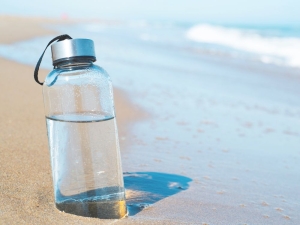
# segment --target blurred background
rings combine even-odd
[[[255,0],[251,1],[241,0],[229,0],[220,2],[216,0],[207,1],[179,0],[168,0],[160,1],[156,0],[149,2],[134,0],[121,1],[117,0],[106,1],[100,0],[88,0],[84,2],[67,0],[63,1],[56,0],[48,1],[43,4],[36,0],[11,2],[2,0],[0,13],[13,14],[17,14],[33,16],[59,17],[64,15],[76,18],[85,18],[87,17],[109,19],[135,19],[158,20],[185,22],[192,22],[194,23],[203,22],[225,24],[246,24],[251,25],[255,24],[274,25],[297,25],[300,21],[298,9],[300,5],[299,1],[293,0],[288,0],[284,1],[280,0]]]
[[[84,2],[67,0],[63,1],[55,0],[42,4],[38,1],[33,0],[17,2],[2,1],[0,12],[2,14],[57,18],[65,20],[70,19],[99,19],[112,22],[127,23],[120,34],[126,37],[128,33],[139,32],[137,37],[130,37],[131,39],[136,38],[140,40],[179,46],[195,50],[201,54],[243,59],[265,63],[291,67],[300,67],[300,58],[298,53],[300,49],[300,18],[298,10],[300,6],[299,1],[293,0],[282,1],[278,0],[247,1],[229,0],[220,2],[216,0],[208,1],[194,1],[190,0],[182,1],[170,1],[172,0],[144,2],[136,0],[122,1],[115,0],[111,1],[103,1],[89,0]],[[104,28],[93,24],[87,30],[96,32]]]

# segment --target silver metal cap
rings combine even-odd
[[[94,47],[94,43],[92,40],[88,39],[68,39],[66,40],[60,41],[55,43],[51,45],[52,59],[54,65],[56,61],[61,61],[61,59],[64,59],[72,57],[81,56],[86,56],[93,57],[95,62],[97,60],[96,59]]]

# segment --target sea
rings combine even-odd
[[[111,21],[107,21],[87,22],[79,25],[63,26],[58,29],[61,33],[68,33],[73,34],[74,38],[83,38],[88,37],[95,40],[99,59],[103,57],[112,60],[121,60],[130,61],[138,63],[155,63],[169,67],[172,67],[172,63],[170,64],[165,60],[159,63],[162,56],[157,57],[158,55],[171,53],[174,58],[174,54],[179,57],[186,54],[192,57],[200,57],[218,59],[236,60],[243,63],[260,63],[293,68],[300,68],[300,25],[238,25],[218,24],[195,22],[186,22],[141,20],[121,21],[115,20]],[[47,38],[43,39],[39,39],[42,43],[33,44],[35,47],[26,42],[26,47],[23,41],[18,47],[22,54],[9,54],[15,50],[2,46],[0,51],[1,55],[10,55],[25,63],[29,63],[34,56],[28,58],[28,53],[37,55],[47,43]],[[31,51],[21,51],[28,48],[32,48]],[[143,52],[143,58],[138,52]],[[140,47],[145,50],[139,51]]]

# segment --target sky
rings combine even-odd
[[[149,1],[139,0],[80,0],[62,0],[42,1],[38,0],[14,1],[0,0],[1,7],[0,14],[12,14],[34,16],[59,17],[63,15],[73,18],[85,18],[90,17],[108,19],[126,19],[167,20],[189,22],[205,22],[220,23],[243,24],[295,24],[300,23],[300,0],[237,0],[180,0],[153,0]]]

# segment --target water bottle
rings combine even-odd
[[[73,39],[68,35],[61,35],[51,40],[45,50],[37,64],[34,75],[36,82],[43,85],[43,90],[46,120],[52,171],[55,202],[57,209],[65,212],[82,216],[109,219],[121,218],[127,215],[123,177],[121,165],[119,144],[114,107],[112,86],[110,78],[104,69],[94,64],[96,60],[93,41],[88,39]],[[38,70],[43,56],[48,46],[55,41],[59,41],[51,45],[52,57],[54,69],[48,75],[43,84],[38,79]]]

